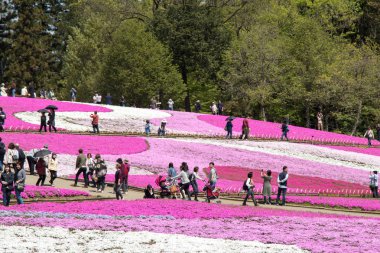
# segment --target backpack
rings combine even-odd
[[[192,173],[191,173],[188,178],[189,178],[190,183],[191,182],[195,180],[195,175]]]
[[[246,181],[247,181],[246,179],[243,183],[243,187],[242,187],[244,191],[248,191],[249,189],[247,185],[246,186]],[[251,183],[251,180],[250,181]]]

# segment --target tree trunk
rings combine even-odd
[[[306,120],[306,128],[310,128],[310,106],[308,103],[306,106],[305,118]]]
[[[185,66],[183,66],[182,68],[181,75],[182,73],[182,78],[186,88],[186,95],[184,103],[185,107],[185,111],[187,112],[191,112],[190,92],[191,91],[189,91],[187,75],[187,70]]]
[[[359,125],[362,112],[362,102],[360,99],[358,106],[358,108],[356,116],[354,125],[352,131],[351,136],[355,134],[357,130],[357,128]]]
[[[265,106],[261,104],[260,106],[261,108],[260,107],[261,111],[260,109],[261,113],[261,118],[263,121],[267,121],[266,115]]]

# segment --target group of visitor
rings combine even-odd
[[[47,120],[46,113],[44,110],[41,114],[40,121],[40,125],[39,132],[41,133],[43,129],[45,133],[46,131],[47,133],[47,125],[50,133],[53,129],[54,132],[57,132],[57,130],[55,126],[55,110],[51,108],[50,107],[48,114],[48,118]]]
[[[83,149],[79,149],[78,154],[76,161],[76,174],[74,183],[74,187],[78,187],[78,181],[81,174],[83,175],[84,187],[87,188],[92,184],[92,187],[96,188],[99,193],[104,192],[106,186],[107,166],[102,158],[100,154],[96,154],[94,158],[91,153],[84,155]],[[114,190],[116,194],[117,199],[123,199],[122,194],[126,194],[128,191],[128,177],[130,169],[129,161],[126,159],[118,158],[116,161],[116,168]]]
[[[11,194],[14,190],[18,205],[19,204],[23,204],[23,200],[21,194],[24,190],[26,177],[25,162],[27,161],[29,166],[30,174],[34,175],[35,168],[39,177],[36,183],[37,187],[39,185],[43,186],[47,175],[47,171],[49,171],[51,176],[49,181],[52,186],[54,186],[54,181],[57,177],[58,165],[57,154],[49,152],[47,144],[43,149],[33,149],[26,153],[19,145],[12,142],[8,144],[7,149],[0,136],[0,163],[1,181],[3,197],[3,203],[5,206],[9,206]]]

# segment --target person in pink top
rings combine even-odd
[[[248,139],[249,137],[249,133],[250,131],[248,118],[245,118],[243,121],[242,128],[242,132],[240,140],[241,139]]]

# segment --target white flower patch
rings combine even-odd
[[[99,125],[100,131],[109,132],[144,132],[145,122],[147,120],[159,118],[167,118],[172,116],[168,113],[157,110],[134,108],[130,107],[126,107],[103,105],[95,105],[97,106],[101,106],[112,110],[112,112],[99,112]],[[91,118],[90,119],[91,112],[60,112],[58,108],[56,112],[56,127],[63,128],[70,131],[78,131],[83,132],[88,131],[92,131]],[[26,122],[38,125],[40,124],[40,113],[36,112],[21,112],[15,114],[16,117]],[[158,127],[152,125],[152,132],[158,132]]]
[[[159,253],[164,252],[200,252],[204,253],[208,252],[213,253],[221,250],[224,252],[249,253],[247,252],[264,253],[292,253],[307,252],[295,246],[276,244],[266,244],[256,241],[241,241],[205,238],[174,234],[166,234],[147,232],[131,232],[88,230],[74,230],[57,227],[11,226],[0,226],[0,233],[4,242],[10,242],[2,244],[3,252],[95,252],[155,252]]]
[[[327,164],[369,171],[371,171],[379,168],[380,162],[380,157],[363,154],[332,149],[313,145],[284,142],[258,142],[252,141],[230,140],[200,139],[176,139],[179,141],[216,145],[228,148],[233,148],[246,150],[256,152],[260,152],[273,155],[277,155],[290,157]]]

